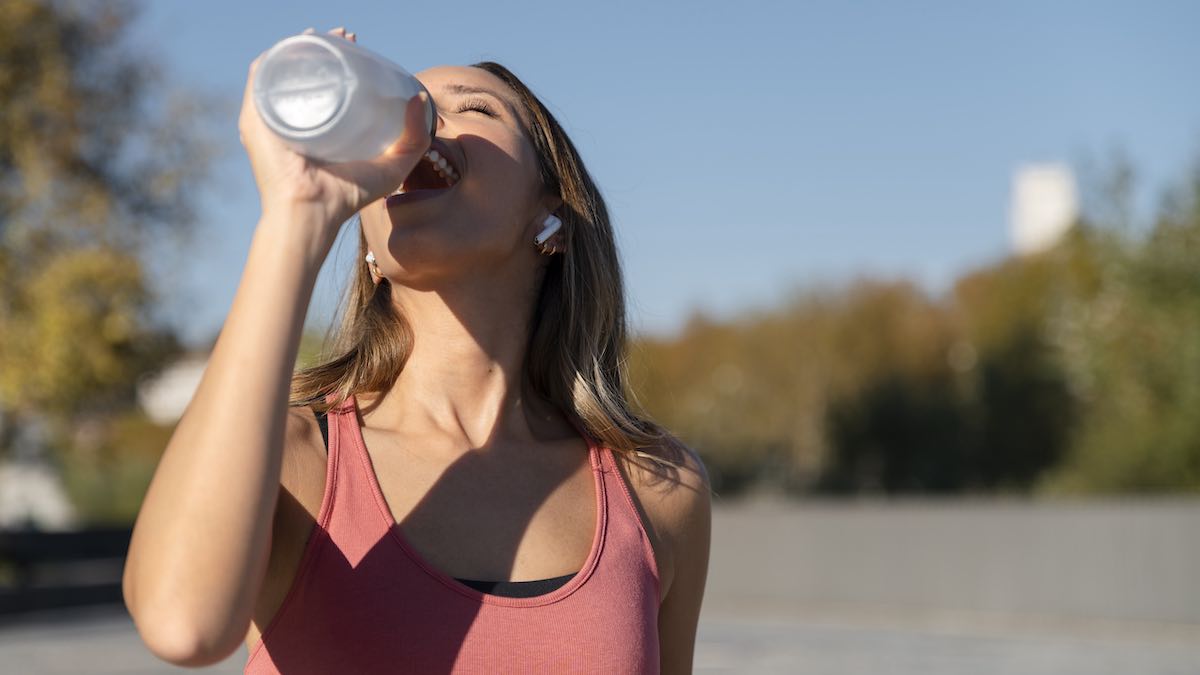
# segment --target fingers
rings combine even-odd
[[[352,32],[347,32],[345,27],[339,27],[328,31],[328,33],[342,37],[352,42],[356,42],[356,34]]]
[[[327,31],[328,34],[336,35],[342,37],[356,43],[356,33],[346,31],[345,27],[340,27]],[[310,27],[304,30],[301,34],[304,35],[313,34],[316,32],[314,28]]]
[[[239,133],[239,140],[244,147],[245,145],[245,135],[249,125],[255,123],[253,117],[256,113],[254,106],[253,98],[254,94],[253,90],[254,74],[265,52],[263,52],[250,63],[243,98],[243,104],[240,112],[238,125]]]
[[[370,174],[370,178],[381,181],[379,185],[371,185],[369,189],[373,194],[386,194],[396,189],[410,173],[430,143],[428,130],[425,126],[426,118],[424,111],[426,106],[427,93],[421,92],[409,100],[406,115],[405,129],[401,136],[379,157],[369,161],[377,169]]]

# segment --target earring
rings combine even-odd
[[[533,242],[539,249],[542,254],[554,254],[555,248],[547,243],[550,237],[560,229],[562,225],[562,220],[552,214],[549,214],[543,221],[544,227],[540,233],[534,238]]]
[[[382,278],[382,275],[380,271],[375,257],[373,251],[369,251],[365,257],[365,260],[369,267],[369,271],[372,273],[375,283],[379,283]]]

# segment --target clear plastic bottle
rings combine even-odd
[[[426,88],[418,80],[397,64],[344,38],[317,34],[303,34],[284,39],[268,49],[256,70],[254,81],[254,101],[263,121],[290,147],[309,158],[333,162],[374,158],[388,148],[403,133],[408,100]],[[429,96],[426,119],[432,136],[436,133],[437,111]]]

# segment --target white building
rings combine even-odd
[[[50,461],[43,456],[44,439],[42,429],[35,423],[23,429],[16,440],[12,457],[0,462],[0,529],[15,528],[31,525],[40,530],[68,530],[77,526],[78,516],[64,490],[60,476]],[[192,352],[159,372],[146,377],[138,383],[137,394],[140,405],[148,417],[157,424],[165,426],[176,423],[195,393],[209,358],[209,352]],[[0,427],[5,423],[0,410]]]
[[[1022,165],[1014,174],[1009,212],[1010,230],[1015,251],[1022,255],[1036,253],[1052,247],[1073,225],[1079,213],[1079,198],[1073,173],[1067,165],[1056,163]]]

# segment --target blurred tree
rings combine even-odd
[[[1200,164],[1166,199],[1152,227],[1135,226],[1131,204],[1135,172],[1119,151],[1087,193],[1088,216],[1081,217],[1055,247],[1036,254],[1007,258],[963,275],[946,298],[929,299],[910,283],[860,280],[846,287],[801,290],[777,309],[720,322],[696,312],[677,339],[639,339],[631,353],[631,383],[649,411],[701,451],[718,491],[734,492],[765,482],[793,491],[1092,493],[1200,490],[1200,302]]]
[[[960,341],[944,305],[927,297],[910,283],[857,283],[840,303],[842,307],[831,365],[842,373],[831,388],[823,422],[829,447],[816,488],[822,491],[946,492],[962,489],[970,472],[971,445],[967,427],[969,421],[950,362],[953,346]]]
[[[1126,219],[1101,220],[1107,213],[1128,214],[1128,208],[1111,208],[1094,217],[1092,250],[1098,270],[1094,292],[1077,296],[1058,313],[1057,338],[1065,370],[1086,411],[1067,460],[1042,482],[1041,489],[1053,493],[1200,492],[1200,330],[1200,184],[1200,160],[1189,176],[1167,194],[1151,227],[1144,231],[1127,226]],[[1128,173],[1118,166],[1113,177],[1121,185]]]
[[[64,486],[83,522],[90,525],[119,525],[131,523],[135,518],[162,453],[174,429],[174,425],[160,426],[136,410],[131,409],[95,423],[99,428],[95,439],[83,438],[77,433],[61,464],[61,475]]]
[[[128,50],[122,43],[136,10],[130,2],[74,3],[45,0],[5,0],[0,9],[0,177],[0,457],[9,452],[26,425],[48,428],[49,446],[68,454],[76,444],[75,431],[134,405],[136,379],[181,351],[173,330],[155,323],[152,313],[161,296],[148,277],[145,261],[160,250],[183,247],[193,233],[195,196],[218,147],[199,133],[211,100],[195,92],[182,96],[166,91],[154,58]]]
[[[327,337],[321,333],[313,330],[304,330],[301,335],[295,369],[306,368],[322,361],[322,352],[325,348],[327,343]],[[324,355],[325,359],[330,355]]]
[[[963,368],[964,416],[969,420],[971,434],[963,449],[971,455],[964,488],[1029,491],[1039,475],[1060,461],[1066,451],[1078,410],[1051,340],[1051,318],[1068,297],[1087,290],[1092,274],[1084,238],[1077,225],[1056,248],[1037,254],[1014,257],[964,276],[956,283],[950,305],[963,340],[961,347],[971,354],[969,367]]]
[[[818,487],[825,492],[860,492],[864,491],[942,493],[963,490],[973,467],[969,465],[972,446],[967,427],[968,418],[949,381],[929,374],[890,372],[874,377],[863,392],[836,402],[831,406],[828,424],[833,453],[825,468]]]
[[[709,466],[715,489],[735,492],[756,483],[768,483],[794,493],[814,487],[836,450],[830,445],[829,412],[836,403],[857,397],[878,379],[893,373],[928,373],[944,364],[952,330],[944,311],[909,282],[860,281],[842,290],[816,289],[799,292],[781,308],[719,324],[698,313],[675,340],[640,340],[631,357],[631,381],[650,411],[699,450]]]

